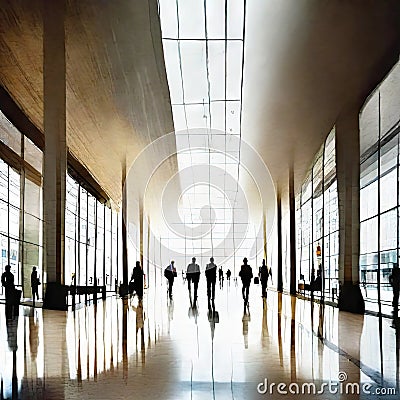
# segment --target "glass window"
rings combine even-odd
[[[378,180],[360,190],[360,217],[361,221],[362,221],[378,214]]]
[[[103,269],[104,267],[104,210],[105,206],[97,202],[97,235],[96,258],[96,274],[98,281],[98,285],[104,285]]]
[[[5,201],[1,200],[0,201],[0,233],[6,235],[8,235],[8,205]]]
[[[14,151],[17,155],[21,156],[21,134],[14,126],[5,116],[0,110],[0,141],[4,143],[7,147]]]
[[[14,170],[13,168],[9,168],[9,203],[18,208],[20,208],[20,177],[19,173]]]
[[[384,212],[396,206],[397,206],[397,169],[394,169],[389,173],[384,176],[380,179],[380,191],[379,189],[380,197],[380,212]]]
[[[4,201],[8,202],[8,166],[1,158],[0,161],[0,199],[4,200]]]
[[[360,253],[363,254],[370,253],[378,251],[378,217],[375,217],[361,223],[360,226]]]
[[[397,248],[397,225],[398,221],[397,212],[397,208],[390,211],[382,214],[380,220],[380,251],[384,250],[395,249]]]
[[[111,239],[111,212],[110,208],[106,207],[105,210],[105,265],[105,277],[104,277],[106,285],[110,285],[111,265],[111,247],[112,243]]]
[[[35,146],[35,145],[31,140],[26,137],[24,137],[24,157],[26,162],[27,162],[33,167],[41,174],[42,172],[42,162],[43,154],[41,150]]]
[[[378,153],[375,153],[360,165],[360,187],[362,188],[366,186],[370,183],[377,179],[378,173]]]

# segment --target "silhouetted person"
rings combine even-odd
[[[167,278],[168,282],[168,288],[169,298],[172,299],[172,291],[174,280],[174,279],[177,274],[176,270],[174,266],[174,261],[171,261],[170,265],[164,270],[164,276]]]
[[[228,282],[230,282],[231,272],[231,271],[229,268],[226,273],[226,277]]]
[[[131,278],[131,282],[133,283],[132,287],[138,296],[139,300],[142,300],[143,296],[143,276],[144,278],[143,270],[140,264],[140,261],[137,261],[135,267],[132,272]]]
[[[217,266],[214,262],[214,258],[212,256],[210,259],[210,263],[206,265],[206,269],[205,271],[207,283],[207,294],[209,300],[211,298],[213,301],[215,298],[215,289],[217,270]]]
[[[242,284],[242,294],[245,304],[248,304],[249,289],[252,277],[253,277],[252,268],[248,265],[248,261],[246,257],[243,260],[243,264],[239,273],[240,278],[241,276]]]
[[[321,291],[322,293],[322,267],[323,266],[319,265],[317,273],[317,276],[313,282],[313,285],[312,290],[315,291]]]
[[[389,281],[393,289],[393,300],[392,304],[395,309],[399,308],[398,307],[398,303],[400,290],[400,268],[399,268],[397,263],[396,262],[393,266],[392,273],[389,277]]]
[[[200,277],[200,268],[198,264],[196,264],[196,259],[194,256],[192,259],[192,263],[187,266],[186,278],[187,278],[189,294],[191,294],[191,284],[193,281],[194,289],[194,302],[196,302],[197,298],[198,285]]]
[[[218,269],[219,280],[220,288],[224,287],[223,286],[223,281],[224,277],[222,266]]]
[[[262,297],[265,298],[267,297],[267,290],[268,280],[270,275],[270,271],[267,266],[265,262],[265,259],[263,259],[262,264],[259,271],[260,278],[262,290]]]
[[[37,268],[35,266],[32,268],[31,277],[31,289],[32,293],[33,303],[35,303],[35,294],[38,301],[39,300],[38,289],[40,282],[38,278],[37,272]]]
[[[14,276],[11,272],[11,268],[10,265],[6,265],[5,268],[5,272],[2,273],[1,280],[2,285],[5,289],[6,305],[6,318],[12,318],[14,309],[15,297],[15,293]]]

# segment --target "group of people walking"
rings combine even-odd
[[[6,314],[7,318],[12,318],[18,315],[18,313],[21,295],[21,290],[15,288],[14,275],[11,271],[11,266],[6,264],[4,271],[1,276],[1,284],[4,288],[5,292],[6,308]],[[31,273],[31,289],[32,293],[33,305],[35,305],[35,297],[38,301],[39,297],[38,288],[41,283],[37,272],[37,268],[34,266]]]
[[[205,272],[207,287],[207,297],[209,302],[215,300],[215,287],[217,279],[217,269],[221,288],[222,287],[223,275],[222,267],[218,268],[214,261],[214,257],[210,257],[210,262],[206,265]],[[192,294],[192,285],[193,287],[193,292],[194,302],[195,304],[198,296],[198,286],[201,274],[200,267],[196,262],[196,258],[194,256],[191,263],[187,266],[186,277],[190,297]],[[247,258],[244,258],[239,274],[242,282],[242,294],[245,305],[248,304],[249,296],[249,290],[253,275],[252,269],[248,262]],[[255,278],[261,280],[262,292],[262,297],[266,298],[266,291],[269,277],[272,276],[271,270],[267,266],[264,259],[262,265],[259,269],[259,277]],[[170,265],[164,269],[164,275],[168,281],[168,295],[171,300],[174,280],[177,275],[176,269],[174,265],[174,261],[171,261]],[[226,273],[227,279],[230,282],[231,271],[228,269]]]

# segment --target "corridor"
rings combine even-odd
[[[166,285],[163,279],[145,291],[142,308],[135,297],[126,301],[111,295],[107,300],[63,312],[21,306],[19,318],[7,322],[7,329],[0,329],[0,353],[1,399],[31,398],[36,399],[186,399],[337,398],[397,398],[396,395],[378,397],[376,390],[398,390],[399,340],[400,328],[398,320],[351,314],[329,307],[270,291],[264,305],[260,286],[251,284],[249,308],[244,311],[240,284],[233,281],[216,288],[215,311],[210,314],[208,310],[204,275],[200,281],[198,307],[191,307],[187,287],[180,275],[175,281],[173,301],[167,298]],[[360,383],[360,395],[345,392],[346,386],[340,387],[341,380],[345,383]],[[280,394],[277,389],[278,383],[285,383],[287,392],[291,383],[298,383],[300,393],[296,395],[296,386],[291,385],[292,394]],[[303,383],[315,383],[316,393],[306,386],[303,397],[301,393]],[[6,326],[4,307],[2,303],[0,315],[0,326]],[[268,385],[267,393],[263,394],[266,378]],[[370,394],[362,390],[366,383]],[[321,387],[330,382],[333,386]]]

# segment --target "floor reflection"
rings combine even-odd
[[[151,285],[141,302],[137,298],[123,300],[113,297],[74,311],[61,312],[21,307],[19,315],[8,319],[3,305],[0,309],[0,399],[83,399],[97,399],[132,398],[133,393],[139,398],[169,399],[206,398],[263,398],[257,391],[257,384],[267,378],[271,382],[338,382],[339,373],[345,373],[349,382],[365,382],[384,387],[399,387],[400,337],[400,319],[396,312],[391,319],[340,313],[330,306],[302,300],[270,291],[267,299],[260,299],[256,290],[250,290],[251,309],[243,304],[240,285],[225,285],[216,288],[215,302],[207,302],[205,282],[200,281],[198,299],[195,303],[188,293],[186,285],[178,281],[174,287],[174,301],[164,296],[165,286],[156,290]],[[328,393],[324,398],[339,398]],[[365,395],[359,398],[376,398]]]

